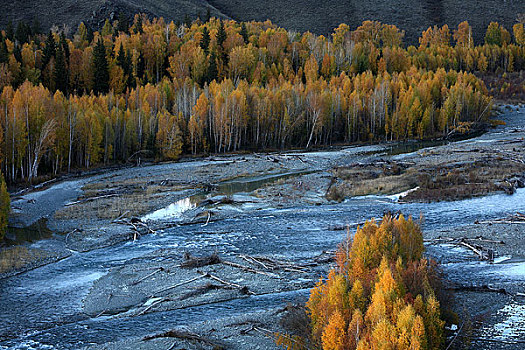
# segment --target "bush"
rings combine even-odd
[[[440,303],[438,299],[440,286],[439,277],[435,264],[423,258],[424,245],[421,229],[410,217],[407,221],[402,215],[397,219],[387,214],[379,226],[373,219],[358,229],[352,241],[348,239],[341,244],[337,252],[337,267],[329,272],[327,280],[320,280],[311,293],[307,306],[314,341],[322,349],[438,349],[443,345],[444,322],[441,317]]]

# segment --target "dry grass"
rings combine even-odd
[[[86,202],[64,207],[55,213],[55,218],[60,219],[114,219],[123,215],[127,217],[144,215],[154,209],[158,199],[162,197],[162,193],[181,191],[190,188],[186,185],[182,185],[175,181],[165,180],[153,183],[152,181],[147,182],[144,178],[134,178],[115,181],[104,181],[87,184],[81,188],[84,192],[83,196],[78,199],[79,201],[109,194],[117,194],[114,197],[102,198]]]
[[[108,198],[103,198],[89,202],[76,204],[71,206],[65,207],[55,213],[55,218],[60,219],[114,219],[126,213],[125,217],[138,216],[148,213],[153,207],[152,202],[153,196],[141,193]]]
[[[12,271],[19,270],[33,263],[34,261],[48,257],[49,257],[49,254],[41,250],[35,249],[30,249],[24,246],[14,246],[0,250],[0,274],[8,273]]]
[[[521,178],[522,183],[525,176],[525,164],[501,158],[492,158],[494,159],[480,160],[469,163],[457,165],[457,164],[445,166],[419,172],[418,181],[420,188],[416,191],[410,193],[403,199],[411,201],[426,201],[457,200],[485,195],[495,192],[504,192],[511,195],[520,184],[512,181],[511,178]]]
[[[513,193],[516,187],[522,186],[525,178],[525,164],[500,157],[486,157],[475,161],[456,163],[447,163],[425,168],[418,166],[407,167],[389,163],[380,166],[374,165],[359,165],[348,168],[334,169],[334,182],[326,195],[329,200],[341,201],[348,197],[379,194],[383,195],[399,193],[419,186],[418,190],[409,193],[403,200],[408,201],[427,201],[458,200],[498,192]]]

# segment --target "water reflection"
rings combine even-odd
[[[161,220],[180,217],[185,211],[195,208],[197,205],[197,201],[192,197],[186,197],[175,202],[164,208],[155,211],[143,217],[142,219],[148,221],[152,221]]]

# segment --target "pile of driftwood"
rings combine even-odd
[[[306,273],[308,269],[313,264],[305,264],[301,265],[283,261],[271,258],[265,257],[258,257],[240,254],[238,256],[242,259],[253,265],[267,270],[274,271],[279,270],[291,272]]]
[[[146,223],[139,218],[136,217],[132,217],[128,219],[124,218],[129,212],[125,212],[125,213],[119,216],[119,217],[112,221],[112,223],[120,224],[130,226],[133,232],[133,241],[137,240],[142,234],[142,232],[151,233],[155,233],[155,231],[149,227]]]
[[[518,212],[514,215],[510,215],[505,218],[498,219],[486,221],[476,221],[475,224],[490,224],[488,225],[497,224],[525,224],[525,214]]]
[[[144,337],[142,341],[147,341],[152,339],[165,338],[177,338],[177,339],[189,341],[193,343],[199,343],[205,345],[214,349],[225,349],[225,345],[217,341],[197,334],[186,330],[181,330],[175,329],[149,336]],[[178,345],[175,342],[168,350],[174,349]]]
[[[492,244],[505,244],[504,241],[500,241],[487,239],[481,236],[473,238],[468,238],[464,237],[460,238],[442,237],[434,238],[436,239],[425,240],[425,243],[436,244],[440,244],[445,243],[452,244],[466,248],[470,250],[478,256],[480,260],[484,260],[492,262],[495,256],[495,251],[482,245],[483,243]]]
[[[209,272],[201,271],[200,268],[211,265],[223,264],[246,272],[263,275],[274,278],[282,278],[275,271],[283,271],[299,273],[307,273],[309,267],[318,265],[317,262],[300,265],[268,257],[254,256],[239,254],[238,257],[246,262],[246,264],[239,263],[222,259],[215,253],[208,256],[195,257],[185,252],[183,261],[175,267],[190,269],[196,269],[197,276],[188,279],[162,288],[155,291],[151,294],[148,301],[142,306],[136,315],[141,315],[165,302],[170,301],[182,300],[202,294],[212,290],[222,289],[235,290],[244,295],[256,295],[247,287],[221,278]],[[167,292],[200,280],[208,280],[209,282],[194,288],[188,293],[177,296],[175,300],[172,296],[165,296]],[[161,272],[170,273],[170,270],[159,266],[142,277],[132,282],[129,286],[134,286],[148,279]]]

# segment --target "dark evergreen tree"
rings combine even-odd
[[[209,22],[211,18],[211,12],[209,6],[207,9],[205,20],[205,22]]]
[[[241,26],[241,29],[240,34],[243,38],[245,43],[247,44],[249,41],[249,36],[244,21]]]
[[[129,22],[127,17],[122,11],[119,15],[118,20],[117,30],[120,32],[128,33],[129,29]]]
[[[225,30],[224,25],[222,21],[220,21],[220,25],[216,36],[217,45],[219,49],[221,49],[223,48],[223,44],[227,38],[227,34]]]
[[[214,51],[213,50],[209,57],[209,61],[207,73],[207,81],[208,83],[216,79],[217,79],[218,74],[217,63],[217,57]]]
[[[144,76],[145,66],[144,58],[142,52],[140,52],[137,62],[137,74],[136,74],[139,79],[143,79]]]
[[[67,43],[65,35],[63,31],[62,32],[60,36],[60,40],[59,47],[61,47],[65,58],[66,63],[69,64],[70,52],[68,43]]]
[[[108,64],[106,56],[106,50],[103,41],[99,38],[97,43],[94,49],[93,56],[94,82],[93,87],[93,91],[98,94],[99,93],[107,93],[109,90],[109,73]]]
[[[200,46],[207,55],[209,50],[210,37],[209,32],[206,26],[205,26],[203,30],[203,34],[200,42]]]
[[[187,28],[190,28],[192,23],[192,22],[189,16],[186,14],[184,17],[184,23]]]
[[[6,36],[10,41],[14,41],[14,29],[12,21],[10,20],[7,25],[6,30]]]
[[[65,94],[67,94],[68,88],[68,76],[66,67],[66,63],[65,54],[63,50],[61,45],[59,45],[56,51],[54,69],[53,73],[53,77],[55,84],[55,89],[60,91]]]
[[[51,31],[49,31],[48,36],[46,40],[44,49],[43,50],[42,65],[42,69],[44,69],[50,61],[53,56],[54,58],[56,51],[56,44],[53,35]]]
[[[0,32],[0,63],[7,63],[8,61],[8,51],[5,39]]]
[[[41,34],[42,34],[40,22],[39,23],[38,19],[34,19],[32,25],[31,32],[32,30],[32,35],[35,36]]]
[[[31,30],[29,26],[22,22],[18,22],[17,29],[16,28],[15,38],[18,42],[21,45],[28,42],[31,34]]]
[[[119,66],[124,70],[126,63],[126,55],[122,44],[121,44],[117,55],[117,59],[116,61],[118,66]]]
[[[86,24],[87,34],[86,41],[87,39],[88,43],[90,43],[92,42],[94,38],[94,34],[92,29],[91,26],[87,25]]]
[[[21,63],[22,63],[22,58],[21,47],[20,45],[16,45],[13,50],[13,55],[18,62]]]
[[[132,67],[132,56],[129,50],[127,50],[126,53],[126,62],[124,71],[127,76],[127,86],[133,88],[136,86],[135,78],[133,74]]]

